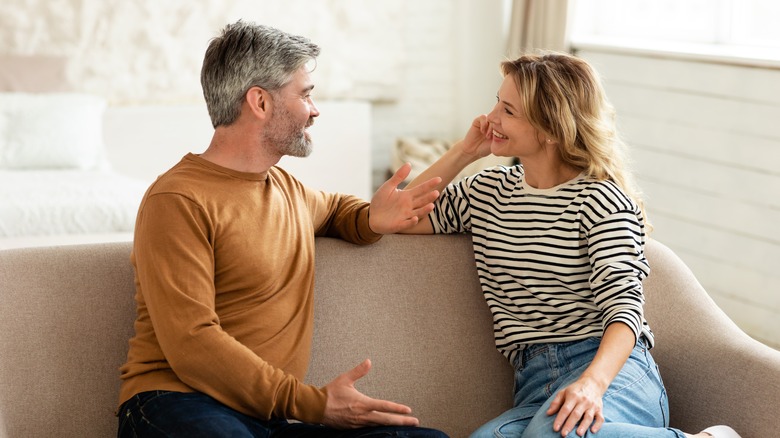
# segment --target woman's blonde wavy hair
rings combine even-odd
[[[503,75],[512,77],[516,83],[526,117],[537,130],[557,142],[564,162],[583,171],[589,176],[598,180],[611,180],[624,190],[639,206],[647,223],[643,200],[628,168],[626,146],[620,138],[616,128],[614,108],[607,99],[597,72],[584,60],[569,54],[557,52],[544,52],[533,54],[526,54],[516,59],[503,62],[501,68]]]

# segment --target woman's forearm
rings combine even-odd
[[[467,166],[475,161],[479,158],[464,152],[461,146],[463,142],[459,142],[454,145],[446,152],[441,157],[407,185],[405,189],[410,189],[431,179],[437,177],[441,177],[441,183],[435,188],[441,194],[448,184]],[[401,231],[400,234],[433,234],[434,230],[430,220],[427,216],[418,217],[418,223]]]
[[[599,348],[593,360],[583,374],[582,378],[590,378],[598,384],[603,394],[620,371],[630,355],[636,343],[636,339],[633,330],[626,324],[620,322],[616,322],[609,325],[604,332]]]
[[[433,164],[409,184],[409,188],[435,177],[441,177],[441,184],[438,188],[440,192],[463,170],[469,165],[491,153],[492,131],[491,124],[488,120],[487,116],[483,114],[474,119],[464,138],[456,143]]]
[[[441,193],[445,187],[454,180],[457,175],[466,167],[477,160],[478,156],[469,154],[463,151],[462,145],[464,141],[460,141],[456,143],[436,161],[407,185],[407,188],[411,188],[434,177],[441,177],[441,182],[437,189]]]

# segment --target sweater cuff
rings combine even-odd
[[[320,424],[324,417],[324,413],[327,400],[327,391],[323,388],[317,388],[310,385],[302,384],[298,386],[295,405],[291,417],[303,422],[313,424]]]
[[[370,228],[369,223],[369,210],[370,204],[366,203],[366,205],[359,211],[358,216],[358,233],[360,238],[362,242],[367,244],[374,243],[379,240],[383,235],[375,232]]]

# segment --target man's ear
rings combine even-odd
[[[245,94],[246,103],[253,114],[260,119],[265,119],[270,115],[270,111],[273,105],[273,103],[269,93],[264,88],[254,86],[250,88]]]

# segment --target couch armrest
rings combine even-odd
[[[777,414],[780,401],[780,352],[752,339],[734,324],[709,296],[684,263],[669,248],[651,239],[646,246],[646,253],[651,266],[651,274],[645,283],[647,319],[656,336],[656,347],[652,352],[657,361],[669,395],[671,425],[687,432],[697,432],[712,424],[729,424],[745,437],[757,437],[774,436],[780,427],[780,418]]]

